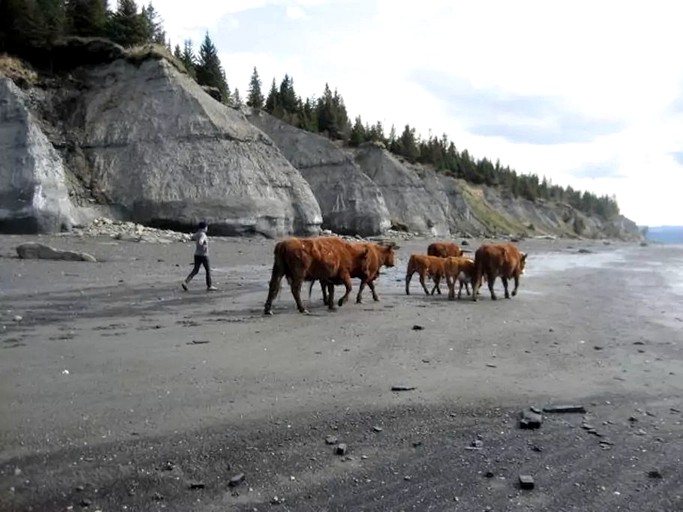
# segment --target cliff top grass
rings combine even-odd
[[[3,53],[0,56],[0,74],[4,75],[20,86],[29,86],[35,84],[38,79],[38,75],[28,63],[16,57]]]
[[[172,54],[165,46],[156,44],[146,44],[140,46],[132,47],[125,50],[126,60],[130,62],[138,65],[143,62],[150,59],[161,60],[165,60],[168,62],[180,72],[187,75],[187,70],[183,63]]]

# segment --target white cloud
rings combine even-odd
[[[589,189],[597,193],[616,194],[623,212],[640,223],[683,223],[683,209],[676,209],[677,197],[673,191],[681,189],[682,163],[671,155],[683,151],[683,109],[676,114],[671,107],[677,101],[683,106],[683,62],[679,54],[683,39],[678,20],[683,19],[683,3],[661,0],[645,2],[598,1],[550,2],[542,0],[482,0],[478,2],[449,0],[261,0],[224,2],[195,0],[188,12],[186,3],[168,0],[157,0],[154,4],[164,18],[167,31],[177,41],[189,34],[230,30],[227,20],[231,18],[240,38],[218,45],[230,85],[245,90],[254,65],[259,69],[266,93],[272,78],[293,75],[297,92],[303,96],[319,95],[326,82],[340,91],[352,116],[360,114],[366,122],[382,121],[387,131],[393,123],[399,131],[407,122],[424,135],[447,133],[460,149],[467,148],[473,156],[497,159],[519,171],[549,176],[556,183]],[[495,98],[524,99],[529,107],[522,113],[530,133],[523,133],[512,111],[482,113],[476,124],[490,128],[474,130],[472,121],[459,114],[451,94],[436,87],[447,80],[467,82],[475,96],[470,101]],[[593,179],[580,176],[607,163],[613,167],[613,176]],[[534,99],[558,107],[542,118]],[[415,73],[444,78],[427,88]],[[514,105],[494,100],[488,104],[504,110]],[[568,137],[571,127],[586,131],[582,137]],[[557,129],[552,138],[541,130],[545,125]],[[594,130],[601,122],[615,130]],[[271,22],[265,35],[261,19]],[[544,135],[547,144],[534,143]]]

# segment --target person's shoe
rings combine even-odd
[[[186,282],[184,280],[181,284],[182,287],[184,291],[188,291],[188,287]]]
[[[218,288],[214,286],[209,286],[211,287],[207,287],[207,292],[217,291],[218,289]]]

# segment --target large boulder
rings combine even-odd
[[[0,232],[9,233],[49,233],[70,230],[74,217],[74,209],[70,200],[65,180],[65,171],[62,159],[41,129],[35,117],[29,111],[29,97],[8,78],[0,75]]]
[[[16,251],[20,259],[42,259],[68,261],[75,261],[96,262],[96,259],[91,255],[87,253],[56,249],[50,246],[38,243],[31,242],[20,245],[16,247]]]
[[[293,166],[297,168],[310,185],[320,205],[323,216],[323,228],[342,234],[368,236],[383,234],[390,226],[390,217],[385,200],[377,185],[358,167],[351,156],[327,138],[294,127],[262,111],[251,110],[248,119],[271,138]]]
[[[403,162],[386,150],[374,144],[365,144],[356,152],[355,159],[361,169],[379,188],[389,210],[393,226],[411,231],[442,237],[450,235],[448,221],[442,204],[425,188],[425,182],[416,169],[410,168]]]
[[[260,234],[271,237],[293,234],[308,235],[318,233],[322,218],[319,206],[308,184],[266,135],[249,123],[241,113],[216,101],[193,80],[165,60],[148,59],[136,64],[120,59],[108,64],[74,71],[74,79],[85,86],[69,95],[63,93],[52,101],[67,129],[64,137],[73,159],[72,170],[98,201],[119,212],[119,217],[148,225],[186,229],[194,227],[199,220],[207,220],[212,233],[220,235]]]

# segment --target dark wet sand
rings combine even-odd
[[[683,248],[566,240],[521,242],[522,249],[529,251],[528,269],[516,298],[492,302],[484,289],[481,301],[448,302],[444,296],[425,297],[414,277],[411,297],[404,294],[404,267],[410,252],[425,252],[427,240],[402,242],[397,267],[384,273],[378,284],[380,303],[348,304],[333,314],[324,309],[316,288],[310,317],[298,314],[285,282],[271,318],[262,315],[272,260],[273,240],[212,240],[211,253],[218,293],[206,294],[201,273],[186,294],[178,284],[190,269],[192,247],[184,244],[155,245],[66,237],[42,237],[50,245],[92,252],[102,263],[24,261],[11,257],[14,245],[37,237],[0,237],[0,401],[0,510],[175,510],[487,510],[683,510],[683,368],[681,364],[683,343]],[[516,415],[523,406],[579,402],[588,413],[545,415],[541,430],[519,430]],[[334,435],[349,446],[347,456],[335,455],[324,437]],[[533,474],[536,488],[527,492],[517,487],[519,473]],[[228,479],[244,472],[245,482],[230,488]],[[396,384],[416,387],[413,391],[391,392]],[[478,434],[483,444],[480,449],[467,450]]]

